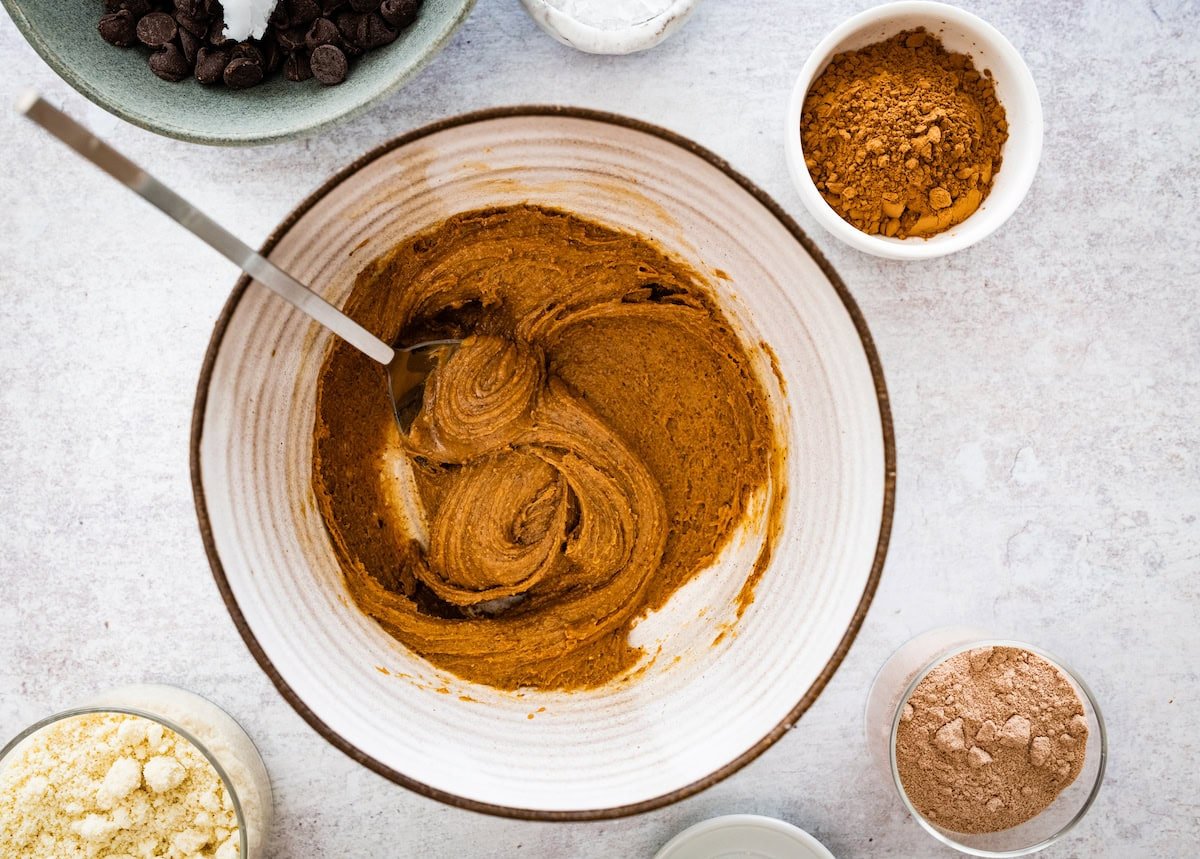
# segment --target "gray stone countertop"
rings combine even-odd
[[[882,261],[852,251],[823,232],[801,207],[782,159],[782,116],[795,75],[816,42],[866,0],[707,0],[674,38],[644,55],[609,59],[576,53],[542,34],[514,0],[482,0],[450,45],[417,79],[370,112],[313,139],[259,149],[211,149],[159,138],[102,113],[56,78],[0,14],[0,496],[0,736],[115,684],[146,680],[179,683],[224,703],[260,743],[274,779],[277,802],[273,857],[647,857],[681,828],[717,814],[751,811],[784,818],[816,834],[838,857],[948,857],[909,818],[865,758],[861,714],[872,675],[898,644],[930,626],[961,622],[1032,641],[1062,656],[1090,682],[1102,703],[1112,741],[1108,777],[1094,809],[1075,833],[1043,854],[1047,857],[1190,857],[1200,852],[1200,370],[1200,8],[1194,0],[970,0],[966,5],[992,22],[1021,49],[1039,84],[1046,115],[1045,152],[1025,205],[995,236],[950,258],[915,265]],[[214,320],[236,275],[231,266],[29,126],[7,108],[24,85],[35,85],[255,243],[310,190],[361,152],[401,132],[463,110],[523,102],[572,104],[621,112],[669,127],[716,151],[781,202],[826,253],[862,306],[882,356],[894,410],[899,472],[895,527],[881,585],[857,642],[817,703],[778,745],[726,782],[675,806],[630,819],[588,824],[525,823],[476,815],[424,799],[359,767],[312,732],[277,694],[236,633],[213,584],[196,526],[188,474],[188,432],[195,382]]]

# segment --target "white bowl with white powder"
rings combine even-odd
[[[548,33],[562,43],[588,53],[603,54],[626,54],[646,50],[662,42],[684,23],[695,7],[697,0],[521,0],[531,17]]]
[[[81,706],[52,716],[29,727],[0,750],[0,843],[22,855],[66,855],[92,858],[114,855],[148,855],[194,859],[257,859],[263,855],[272,815],[272,794],[265,766],[248,735],[228,714],[204,698],[173,686],[142,685],[112,690]]]

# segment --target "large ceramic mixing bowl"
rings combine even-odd
[[[845,287],[791,220],[770,199],[710,153],[666,131],[612,115],[528,107],[469,115],[411,133],[368,154],[326,183],[277,229],[264,248],[268,256],[337,304],[346,300],[359,269],[397,243],[459,211],[528,201],[556,207],[651,238],[707,276],[758,365],[787,447],[785,522],[752,604],[737,621],[738,594],[769,528],[762,502],[720,558],[632,631],[632,641],[645,647],[648,662],[626,681],[576,693],[503,692],[459,680],[409,652],[358,610],[349,596],[314,499],[311,476],[316,379],[331,342],[328,334],[256,283],[239,282],[217,325],[202,373],[193,424],[192,470],[201,528],[218,585],[248,646],[288,701],[326,739],[372,770],[419,792],[466,808],[533,819],[586,819],[646,811],[717,783],[766,749],[810,706],[841,661],[862,621],[882,568],[892,510],[893,448],[882,372],[865,324]]]

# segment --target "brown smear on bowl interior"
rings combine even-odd
[[[391,342],[465,337],[462,347],[430,376],[420,413],[403,439],[393,419],[382,369],[341,342],[331,345],[318,385],[313,484],[321,513],[356,605],[413,652],[467,680],[502,688],[578,689],[598,686],[626,675],[645,655],[627,642],[631,627],[714,561],[753,510],[766,517],[770,545],[782,514],[783,439],[755,364],[708,285],[695,271],[644,239],[553,209],[524,205],[459,214],[394,249],[362,270],[345,310]],[[414,525],[398,471],[409,469],[426,521]],[[743,609],[771,554],[764,548],[737,602]]]
[[[783,514],[787,490],[786,476],[784,470],[786,459],[782,455],[771,459],[771,486],[775,488],[767,518],[767,534],[753,566],[742,587],[737,600],[736,618],[740,620],[754,600],[756,588],[769,566],[783,526]],[[766,341],[760,341],[757,346],[767,358],[770,369],[777,382],[782,408],[787,409],[787,386],[777,354]],[[714,646],[720,643],[728,633],[736,635],[735,628],[725,626],[713,642]]]

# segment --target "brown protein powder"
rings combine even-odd
[[[903,707],[895,745],[898,774],[910,802],[926,819],[950,831],[973,834],[993,832],[1014,827],[1040,814],[1077,777],[1082,768],[1088,732],[1083,706],[1073,686],[1056,666],[1028,650],[1004,647],[974,649],[949,658],[929,672]]]
[[[955,226],[976,211],[990,190],[1008,134],[1006,114],[996,95],[990,72],[978,72],[969,55],[947,52],[938,38],[920,29],[901,32],[888,40],[836,55],[810,88],[803,106],[800,133],[807,168],[819,192],[842,218],[865,233],[899,237],[927,237]]]

